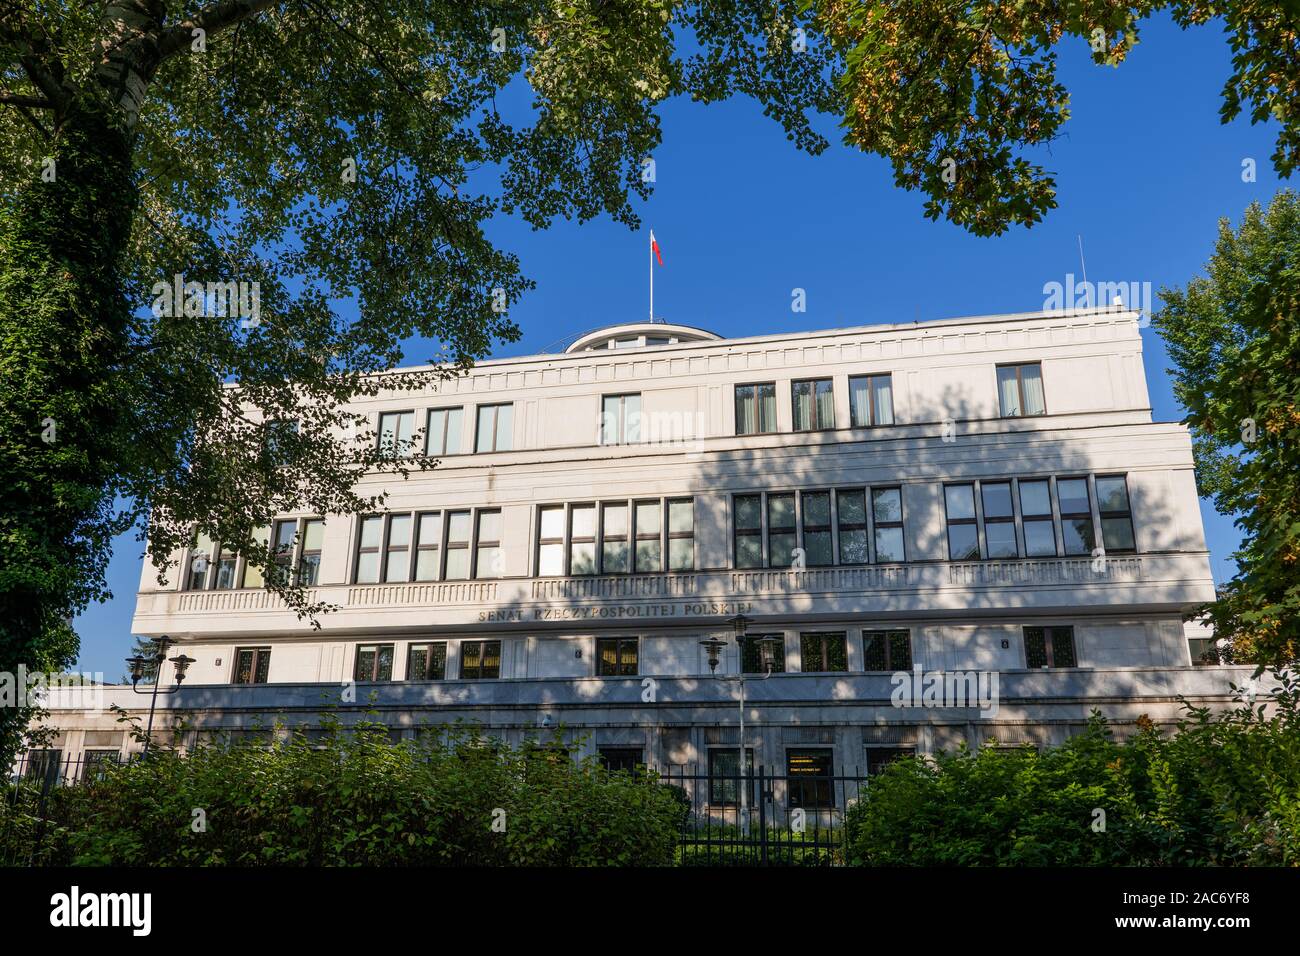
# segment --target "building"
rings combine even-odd
[[[420,434],[441,465],[393,485],[387,513],[358,517],[287,514],[269,530],[319,599],[339,606],[314,631],[260,586],[261,572],[209,540],[180,556],[182,571],[161,587],[149,565],[142,574],[133,631],[172,637],[194,662],[181,691],[160,700],[164,718],[185,711],[195,734],[257,732],[272,720],[311,727],[327,707],[349,722],[369,709],[396,735],[462,720],[513,742],[553,727],[578,751],[598,753],[614,766],[735,768],[738,757],[738,669],[747,671],[744,744],[754,762],[776,772],[863,773],[898,754],[986,744],[1060,743],[1099,708],[1123,734],[1141,714],[1165,723],[1182,714],[1176,697],[1219,708],[1250,669],[1193,665],[1182,615],[1215,595],[1197,501],[1189,434],[1182,424],[1152,421],[1136,312],[1117,308],[983,317],[726,339],[693,327],[656,323],[619,325],[583,336],[563,353],[493,360],[427,393],[396,391],[365,402],[383,442]],[[51,700],[67,753],[128,746],[112,715],[87,716],[75,688]],[[738,652],[727,621],[740,612],[777,650],[771,677],[758,674],[761,643]],[[702,640],[727,638],[715,676]],[[107,696],[136,708],[145,699],[109,687]],[[926,675],[936,671],[945,694],[926,696]]]

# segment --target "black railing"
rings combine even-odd
[[[43,852],[48,834],[50,802],[57,788],[91,783],[108,765],[120,762],[118,751],[87,751],[75,756],[65,755],[59,749],[34,749],[22,754],[9,769],[0,787],[0,866],[29,866],[47,861]]]

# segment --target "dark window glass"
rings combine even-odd
[[[796,526],[795,501],[793,494],[769,494],[767,498],[769,565],[773,567],[790,567],[793,563],[796,540],[795,530]]]
[[[446,676],[446,642],[431,642],[433,643],[412,644],[409,649],[408,656],[407,679],[415,681],[444,680]]]
[[[628,638],[597,638],[597,676],[635,676],[638,672],[639,639],[635,637]]]
[[[738,748],[710,748],[709,753],[709,805],[718,807],[739,806],[741,776]],[[752,748],[745,748],[745,776],[750,782],[750,789],[748,795],[748,806],[753,807],[757,805],[757,785],[754,779],[754,757]]]
[[[838,515],[839,547],[839,559],[841,564],[866,564],[870,560],[867,542],[867,518],[865,500],[865,492],[861,490],[841,490],[836,492]]]
[[[831,526],[830,492],[801,493],[803,528],[803,545],[805,552],[806,565],[810,567],[832,565],[834,561]]]
[[[1125,476],[1116,476],[1101,476],[1096,479],[1096,487],[1102,530],[1103,546],[1107,552],[1130,552],[1136,550]]]
[[[801,658],[801,668],[803,672],[847,672],[847,645],[845,632],[814,632],[800,634]]]
[[[901,494],[901,488],[872,488],[872,517],[874,528],[875,559],[877,563],[899,563],[905,560],[903,533]]]
[[[1024,636],[1027,667],[1032,669],[1053,667],[1058,668],[1077,666],[1076,663],[1073,628],[1068,626],[1058,627],[1026,627],[1023,632]]]
[[[828,748],[792,749],[787,751],[787,770],[789,793],[789,804],[790,808],[827,809],[835,807],[833,771],[833,751]]]
[[[776,422],[775,383],[762,383],[749,385],[736,385],[735,390],[736,435],[745,435],[776,432]]]
[[[639,747],[599,747],[597,753],[602,766],[608,771],[613,772],[638,773],[640,769],[644,767],[643,750]]]
[[[864,651],[864,671],[899,671],[912,669],[910,630],[895,630],[867,631],[863,632]]]
[[[734,507],[735,539],[735,562],[737,568],[757,568],[763,565],[762,529],[762,507],[760,495],[738,495],[733,499]]]
[[[779,639],[782,643],[772,645],[771,658],[771,673],[781,673],[785,671],[784,637],[781,633],[774,635],[748,635],[742,643],[742,669],[744,673],[750,673],[759,674],[768,672],[763,663],[763,646],[761,642],[764,638],[773,637]]]
[[[378,644],[376,645],[358,645],[357,652],[354,679],[359,682],[385,682],[391,680],[394,655],[394,644]]]
[[[236,651],[236,662],[233,683],[238,684],[263,684],[268,682],[271,648],[241,648]]]
[[[866,748],[867,772],[869,776],[882,772],[888,765],[896,761],[913,757],[915,753],[914,749],[909,747],[885,747],[871,746]]]
[[[1057,491],[1065,553],[1069,555],[1091,554],[1095,546],[1095,538],[1087,482],[1083,477],[1057,480]]]
[[[980,555],[973,486],[969,484],[945,486],[945,500],[948,528],[949,554],[950,560],[978,560]]]
[[[489,640],[485,641],[462,641],[460,647],[461,654],[460,675],[462,679],[496,679],[500,677],[501,644],[500,640]]]
[[[1050,484],[1046,479],[1038,480],[1022,480],[1018,482],[1026,555],[1031,557],[1056,556],[1056,542],[1050,497]]]

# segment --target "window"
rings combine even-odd
[[[739,764],[739,748],[710,748],[709,753],[709,804],[716,807],[739,806],[741,772]],[[747,804],[750,808],[757,806],[757,787],[754,778],[754,754],[752,748],[745,748],[745,775],[750,782]]]
[[[375,583],[379,581],[380,551],[383,541],[384,516],[380,515],[364,516],[361,521],[358,550],[358,557],[355,578],[356,583]]]
[[[607,772],[620,772],[636,774],[644,767],[643,750],[639,747],[599,747],[597,751],[599,761]]]
[[[213,586],[216,589],[234,589],[236,580],[237,554],[223,543],[218,550],[215,566],[215,578]]]
[[[559,576],[564,574],[564,538],[565,510],[563,506],[546,506],[539,509],[539,533],[538,572],[539,576]]]
[[[864,490],[853,489],[851,490],[838,490],[836,494],[839,546],[839,563],[844,564],[867,564],[870,558],[867,540],[868,526]]]
[[[834,808],[833,751],[829,748],[811,748],[807,749],[792,749],[787,751],[787,772],[789,792],[789,804],[790,808],[825,809]]]
[[[636,676],[638,672],[638,657],[639,639],[635,637],[628,638],[598,638],[596,642],[597,676]]]
[[[875,561],[879,563],[897,563],[905,561],[901,488],[872,488],[872,519],[874,527]]]
[[[467,580],[470,575],[470,542],[472,531],[471,512],[467,510],[447,512],[447,531],[445,580]]]
[[[737,495],[733,500],[734,510],[735,564],[738,569],[763,567],[763,540],[762,499],[761,495]]]
[[[801,658],[801,671],[806,672],[847,672],[847,645],[845,632],[814,632],[800,634]]]
[[[980,559],[980,552],[974,500],[974,488],[971,484],[945,485],[945,500],[948,531],[949,559],[955,561]]]
[[[693,570],[695,566],[693,498],[574,503],[568,506],[548,505],[539,507],[537,558],[538,574],[543,576],[651,573],[665,570],[665,550],[667,554],[667,569],[672,571]]]
[[[895,761],[912,758],[915,754],[914,748],[909,747],[866,746],[867,772],[869,776],[876,775],[884,770],[887,766]]]
[[[419,514],[416,550],[415,581],[433,581],[439,578],[439,570],[442,530],[442,513],[437,512]]]
[[[426,681],[445,680],[446,674],[447,643],[439,642],[411,644],[408,651],[407,680],[416,681]]]
[[[1193,666],[1212,666],[1232,663],[1231,656],[1218,646],[1216,638],[1211,637],[1206,638],[1189,638],[1189,657]]]
[[[1125,475],[1113,476],[1100,476],[1096,478],[1096,490],[1101,523],[1103,546],[1107,552],[1131,552],[1135,550],[1135,542]]]
[[[477,453],[508,451],[512,449],[512,404],[500,404],[498,405],[482,405],[478,407],[478,416],[475,449]]]
[[[793,563],[796,544],[796,527],[795,496],[791,493],[767,494],[767,514],[769,567],[790,567]]]
[[[997,377],[1001,417],[1039,416],[1046,413],[1040,362],[997,366]]]
[[[461,656],[460,665],[460,679],[496,679],[500,677],[501,640],[485,640],[483,641],[462,641],[460,647]]]
[[[212,537],[202,533],[196,533],[190,556],[186,586],[188,590],[201,590],[205,588],[208,580],[208,572],[215,555],[215,547]]]
[[[298,576],[300,584],[308,587],[318,585],[325,524],[324,519],[309,519],[304,522],[303,545],[299,560]]]
[[[864,427],[894,424],[892,396],[892,376],[888,374],[849,377],[849,386],[851,427]]]
[[[87,781],[93,781],[103,776],[108,766],[121,763],[120,750],[115,749],[88,749],[83,752],[82,780]]]
[[[241,648],[236,650],[234,672],[232,680],[233,684],[264,684],[268,682],[271,649],[267,646],[257,648]]]
[[[603,397],[600,427],[600,444],[607,445],[634,443],[640,441],[641,397],[639,393],[632,394],[610,395]]]
[[[784,634],[767,634],[765,635],[747,635],[741,646],[741,660],[742,672],[748,674],[764,674],[766,670],[763,664],[762,640],[774,638],[781,642],[773,645],[772,673],[785,673]]]
[[[903,671],[910,670],[912,666],[910,631],[902,630],[875,630],[863,632],[864,656],[864,670],[869,672],[874,671]]]
[[[1030,557],[1055,556],[1057,552],[1053,517],[1050,496],[1050,484],[1047,479],[1035,480],[1020,480],[1018,484],[1026,555]]]
[[[28,750],[26,765],[23,775],[24,779],[29,781],[44,780],[53,784],[58,780],[62,767],[62,750],[54,748],[44,748]]]
[[[395,514],[388,517],[388,535],[385,564],[384,581],[388,583],[399,583],[409,581],[410,565],[410,551],[412,528],[412,516],[408,514]]]
[[[298,530],[298,522],[294,520],[275,521],[274,532],[271,572],[279,580],[287,583],[294,563],[294,553]]]
[[[1023,631],[1025,647],[1026,663],[1027,668],[1060,668],[1077,666],[1076,661],[1073,628],[1068,626],[1059,627],[1025,627]]]
[[[735,386],[736,435],[746,435],[776,432],[776,397],[775,382]]]
[[[601,508],[602,566],[603,573],[628,573],[631,567],[631,558],[629,540],[629,509],[625,502],[603,504]]]
[[[668,501],[668,530],[669,570],[675,571],[695,569],[694,543],[693,499],[677,499]]]
[[[980,482],[983,510],[986,552],[988,558],[1016,558],[1019,554],[1016,535],[1015,520],[1010,481]]]
[[[431,409],[428,413],[428,422],[426,438],[426,454],[436,457],[459,454],[462,449],[462,434],[463,408]]]
[[[394,656],[394,644],[369,644],[357,646],[354,680],[358,682],[382,682],[391,681]]]
[[[635,505],[635,532],[636,538],[635,569],[639,572],[657,572],[663,570],[662,545],[661,534],[663,525],[660,502],[655,501],[638,501]]]
[[[1064,548],[1066,555],[1091,554],[1095,546],[1095,537],[1087,478],[1082,478],[1057,479],[1056,485]]]
[[[413,453],[414,411],[402,411],[400,412],[382,413],[379,418],[378,449],[384,457],[407,457]]]
[[[502,516],[500,510],[482,510],[477,513],[477,531],[474,575],[477,579],[498,578],[504,574],[504,556],[501,548],[502,526]]]
[[[263,569],[250,561],[245,561],[243,576],[242,587],[247,588],[260,588],[264,586],[265,580]],[[270,529],[267,525],[253,529],[252,537],[254,542],[265,548],[269,546]]]
[[[792,383],[793,423],[795,431],[821,430],[834,428],[834,413],[833,384],[831,379],[796,381]]]
[[[810,567],[834,565],[834,554],[832,543],[831,518],[831,492],[806,492],[801,494],[803,543],[806,565]]]
[[[265,422],[264,435],[264,446],[266,459],[276,466],[285,466],[291,460],[292,452],[299,433],[300,423],[294,419],[273,419]]]
[[[593,575],[597,573],[596,550],[596,504],[584,504],[572,506],[570,512],[570,575]]]

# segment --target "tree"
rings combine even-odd
[[[1265,211],[1257,202],[1248,208],[1235,232],[1227,219],[1220,221],[1218,241],[1201,277],[1193,278],[1183,289],[1161,289],[1164,306],[1152,319],[1168,346],[1176,397],[1184,405],[1193,435],[1199,490],[1213,498],[1216,510],[1235,517],[1245,539],[1236,555],[1238,574],[1220,589],[1217,601],[1205,608],[1218,636],[1229,641],[1233,658],[1239,662],[1282,665],[1300,660],[1300,321],[1300,196],[1289,189],[1278,193]]]

